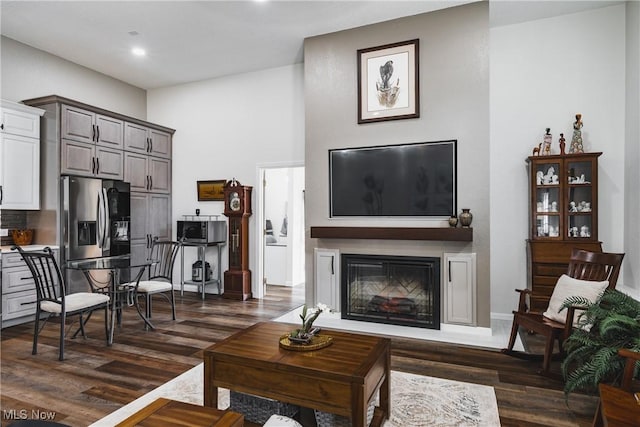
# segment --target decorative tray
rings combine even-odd
[[[309,351],[321,349],[330,345],[331,345],[333,338],[327,335],[314,335],[311,340],[308,344],[301,344],[292,342],[289,338],[289,334],[285,334],[280,337],[279,343],[280,347],[288,350],[299,351]]]

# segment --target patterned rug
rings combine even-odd
[[[392,370],[391,377],[391,415],[384,425],[386,427],[469,427],[474,426],[489,427],[500,426],[497,404],[493,387],[416,375]],[[156,398],[161,397],[202,405],[203,401],[203,365],[202,363],[93,424],[89,427],[111,427],[155,400]],[[224,389],[219,389],[219,408],[223,409],[229,407],[229,391]]]

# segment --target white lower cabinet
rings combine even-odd
[[[2,254],[2,328],[32,321],[35,317],[37,297],[33,277],[29,269],[18,252],[14,252]],[[57,259],[57,251],[54,252]]]
[[[314,248],[315,272],[315,300],[316,304],[320,303],[325,304],[335,311],[341,311],[340,302],[340,252],[336,249],[330,249]]]
[[[476,253],[445,253],[443,266],[444,274],[444,323],[457,324],[473,326],[477,325],[476,304],[477,295],[476,276]]]

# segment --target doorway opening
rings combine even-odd
[[[267,294],[268,290],[274,286],[290,287],[293,295],[299,295],[304,299],[305,280],[304,195],[304,166],[278,166],[260,168],[259,173],[261,185],[259,208],[259,223],[263,233],[257,233],[259,238],[259,269],[262,285],[260,291],[256,297],[260,298]]]

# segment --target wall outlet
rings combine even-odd
[[[0,229],[0,237],[7,237],[9,234],[9,230],[7,229]]]

